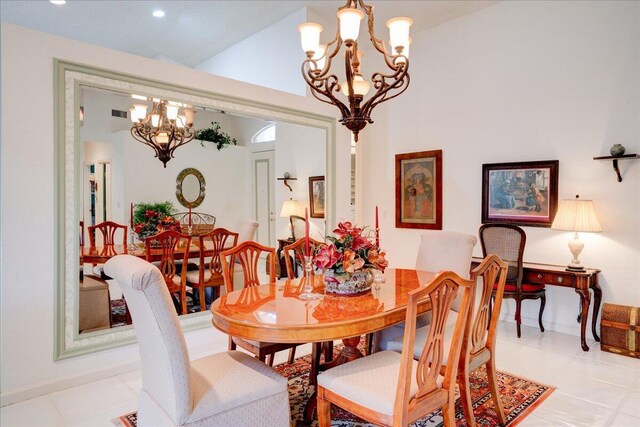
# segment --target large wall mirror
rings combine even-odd
[[[254,240],[277,247],[277,240],[290,236],[289,218],[279,216],[284,201],[297,198],[302,211],[308,203],[305,183],[310,176],[326,176],[326,217],[312,221],[313,236],[321,239],[335,224],[335,119],[327,117],[186,88],[63,61],[56,61],[57,215],[56,231],[57,299],[56,339],[55,358],[60,359],[133,342],[135,335],[117,283],[102,275],[101,264],[114,253],[102,239],[101,233],[90,234],[93,226],[109,220],[128,228],[116,231],[117,244],[127,239],[126,247],[142,247],[141,235],[135,231],[134,207],[150,204],[167,204],[176,216],[191,209],[216,218],[215,225],[233,230],[239,220],[255,220],[260,223]],[[165,168],[150,148],[134,140],[130,133],[131,123],[127,113],[133,104],[156,97],[196,109],[195,129],[203,129],[216,123],[238,143],[219,149],[212,142],[194,140],[178,149]],[[211,326],[209,313],[194,309],[180,316],[184,330]],[[291,190],[276,179],[286,171],[296,177],[300,185]],[[105,256],[88,260],[81,256],[89,244]]]

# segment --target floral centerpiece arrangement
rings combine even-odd
[[[324,270],[324,278],[327,292],[347,295],[352,294],[358,294],[369,290],[373,281],[372,269],[383,271],[389,265],[384,253],[376,243],[365,236],[363,228],[356,227],[350,222],[341,222],[333,232],[335,236],[326,236],[331,243],[318,249],[313,259],[316,268]]]
[[[136,205],[133,218],[134,224],[134,230],[137,235],[139,240],[143,241],[147,238],[156,234],[162,231],[169,230],[181,231],[181,226],[179,221],[172,216],[174,209],[172,203],[167,201],[162,203],[141,203]]]

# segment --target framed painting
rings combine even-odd
[[[412,153],[396,154],[395,159],[396,181],[396,228],[413,228],[442,230],[442,150],[435,150]]]
[[[314,176],[309,178],[309,190],[310,212],[310,218],[325,218],[325,176]]]
[[[508,223],[527,226],[550,227],[557,211],[558,197],[558,177],[559,161],[555,160],[545,161],[483,164],[482,195],[482,223]]]

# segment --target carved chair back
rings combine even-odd
[[[473,281],[463,279],[452,271],[446,271],[438,274],[430,284],[410,292],[406,317],[399,377],[394,408],[394,418],[398,417],[403,419],[398,425],[406,425],[412,420],[416,419],[416,412],[429,412],[438,407],[448,400],[452,405],[455,400],[455,388],[458,363],[469,309],[474,294]],[[412,372],[416,325],[418,314],[418,302],[428,296],[431,302],[432,310],[432,321],[417,367],[416,372]],[[463,292],[459,313],[450,343],[443,382],[438,386],[438,378],[443,364],[444,346],[447,318],[456,295],[459,291]],[[412,375],[416,376],[418,389],[415,395],[411,396]]]
[[[284,247],[283,250],[288,278],[292,279],[296,277],[295,267],[298,263],[304,267],[305,243],[306,239],[302,238],[291,244]],[[311,238],[310,239],[310,252],[313,256],[317,249],[327,245],[324,243]],[[289,252],[293,252],[293,257],[294,261],[293,263]],[[312,275],[315,274],[315,269],[312,269]]]
[[[479,233],[483,254],[485,257],[489,254],[495,254],[502,260],[508,263],[508,272],[506,280],[507,282],[515,285],[519,291],[521,286],[523,275],[523,256],[526,240],[526,235],[523,229],[517,226],[509,224],[484,224],[479,228]]]
[[[118,244],[127,245],[127,231],[128,227],[111,221],[105,221],[90,227],[89,225],[88,230],[90,241],[90,247],[96,247],[96,237],[95,233],[97,229],[102,233],[103,239],[103,245],[105,246]],[[122,230],[122,239],[120,242],[116,242],[116,233],[120,230]]]
[[[244,278],[244,287],[259,286],[261,283],[259,277],[259,270],[258,265],[261,255],[266,254],[269,279],[270,283],[275,281],[275,248],[265,246],[253,241],[245,241],[234,247],[221,253],[221,260],[225,287],[227,293],[234,291],[233,275],[237,263],[242,270]]]
[[[203,283],[205,270],[208,270],[210,275],[209,281],[216,279],[223,280],[223,270],[221,260],[221,254],[227,245],[230,248],[237,246],[238,234],[223,228],[218,228],[199,236],[200,254],[200,283]],[[213,249],[213,253],[208,261],[206,261],[205,252],[208,252]]]

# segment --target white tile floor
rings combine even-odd
[[[498,369],[558,387],[555,392],[519,425],[523,427],[550,426],[603,426],[640,427],[640,360],[601,352],[598,345],[589,340],[590,352],[581,351],[578,337],[549,331],[542,334],[535,328],[523,327],[522,339],[516,339],[515,324],[504,322],[500,324],[497,351],[497,363]],[[111,419],[136,409],[138,393],[142,387],[140,371],[135,371],[5,407],[0,409],[0,423],[1,427],[26,426],[48,427],[53,426],[111,426]],[[225,351],[226,340],[220,339],[219,347],[210,351]],[[298,354],[306,354],[311,350],[309,345],[299,348]],[[201,357],[204,353],[202,349],[193,349],[192,356]],[[284,361],[287,352],[281,352],[275,363]]]

